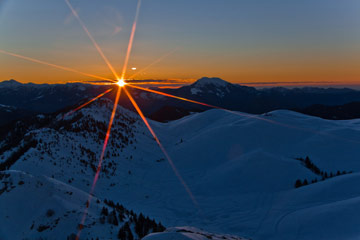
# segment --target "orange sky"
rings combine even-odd
[[[259,59],[246,60],[242,59],[226,61],[221,59],[209,61],[184,61],[183,65],[176,64],[169,55],[169,59],[145,69],[152,62],[146,60],[132,61],[129,67],[127,77],[137,74],[134,79],[173,79],[175,78],[184,83],[193,81],[204,76],[215,77],[219,77],[231,82],[238,83],[248,83],[259,86],[266,85],[266,83],[276,83],[276,85],[292,85],[295,81],[302,85],[308,83],[314,85],[338,85],[355,84],[360,83],[360,68],[357,66],[360,59],[353,59],[344,57],[336,59],[313,59],[305,57],[301,58],[294,56],[296,60],[280,59],[269,56]],[[11,56],[0,56],[0,79],[5,80],[12,78],[22,82],[51,83],[96,80],[73,72],[69,72],[27,61],[22,59],[18,59]],[[64,66],[70,66],[75,69],[87,73],[109,78],[113,78],[106,65],[99,61],[94,61],[91,59],[98,59],[97,54],[87,54],[92,57],[72,57],[68,61],[64,55],[64,59],[57,57],[53,59],[39,54],[33,54],[29,53],[29,55],[54,63]],[[134,66],[138,69],[135,71],[129,69]],[[121,66],[120,61],[116,66]]]
[[[277,3],[262,1],[256,4],[252,1],[246,0],[241,4],[237,1],[231,0],[226,4],[220,4],[216,1],[209,2],[205,5],[199,3],[201,12],[189,8],[186,2],[195,4],[188,0],[184,0],[183,4],[162,1],[158,3],[144,2],[141,9],[132,53],[129,61],[127,78],[136,73],[135,79],[181,79],[180,83],[193,81],[202,77],[219,77],[230,82],[258,86],[283,85],[360,85],[360,19],[359,14],[360,4],[353,1],[320,0],[316,3],[307,0],[294,4],[281,0]],[[24,0],[18,2],[6,1],[0,8],[0,50],[8,51],[66,67],[70,67],[79,71],[113,79],[111,72],[104,62],[79,24],[64,3],[56,3],[43,0],[39,0],[42,4],[35,6]],[[136,8],[135,1],[125,0],[121,6],[114,5],[112,0],[105,0],[101,2],[92,2],[82,1],[74,2],[74,7],[118,73],[121,73]],[[0,80],[14,79],[21,82],[48,83],[59,83],[96,80],[82,75],[57,69],[9,56],[0,53]],[[136,72],[130,69],[136,67]]]

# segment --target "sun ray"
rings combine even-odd
[[[104,81],[106,80],[101,81],[99,80],[91,81],[87,80],[89,81],[68,81],[68,83],[81,83],[85,84],[98,85],[103,85],[101,86],[108,85],[113,85],[117,82],[113,80],[108,80]]]
[[[279,123],[275,121],[259,117],[259,116],[252,115],[244,113],[233,111],[220,107],[193,100],[181,97],[166,93],[162,92],[147,88],[136,86],[131,84],[127,84],[127,86],[137,89],[153,93],[180,100],[185,101],[196,104],[201,105],[206,107],[211,108],[222,110],[230,113],[242,116],[249,118],[253,118],[276,124],[284,125],[281,123]]]
[[[119,79],[124,80],[126,74],[126,70],[128,65],[129,60],[132,48],[135,34],[136,30],[137,24],[138,19],[141,5],[141,0],[138,0],[138,2],[135,17],[133,24],[131,33],[129,41],[126,55],[122,71],[121,78]]]
[[[225,111],[234,114],[247,117],[250,118],[254,118],[259,119],[270,122],[274,122],[272,120],[266,119],[256,116],[248,114],[232,111],[224,108],[212,105],[197,101],[181,97],[158,91],[151,89],[141,87],[130,84],[127,84],[127,86],[145,91],[146,91],[157,94],[172,98],[178,99],[184,101],[204,106],[209,108],[213,108]]]
[[[181,97],[158,91],[133,85],[128,83],[127,86],[141,90],[161,95],[168,97],[177,99],[204,106],[210,108],[212,108],[222,110],[230,113],[248,118],[251,118],[267,122],[271,124],[277,125],[282,127],[294,129],[301,131],[308,132],[312,133],[326,136],[331,137],[335,139],[351,142],[356,143],[360,143],[359,141],[357,141],[345,138],[328,133],[314,130],[312,129],[295,126],[288,124],[282,123],[262,117],[254,115],[233,111],[220,107],[208,104],[193,100]]]
[[[136,88],[141,90],[146,91],[157,94],[181,100],[197,104],[205,106],[212,108],[216,108],[220,109],[220,107],[218,107],[204,103],[189,99],[184,98],[162,92],[151,89],[141,87],[130,84],[127,85],[133,88]]]
[[[146,66],[147,67],[141,69],[141,70],[129,77],[129,79],[133,79],[136,76],[140,74],[148,69],[154,65],[160,62],[177,51],[179,49],[177,48],[165,54],[150,64]]]
[[[0,49],[0,53],[10,56],[16,57],[21,59],[44,65],[67,71],[70,72],[77,73],[88,77],[95,78],[100,80],[104,80],[114,82],[114,80],[112,79],[107,78],[95,75],[82,72],[71,68],[62,66],[55,64],[47,62],[33,58],[18,54]]]
[[[96,49],[103,59],[115,77],[115,79],[119,79],[119,77],[117,73],[110,62],[107,58],[98,44],[80,17],[77,12],[70,3],[69,0],[65,0],[66,3],[70,9],[72,13],[79,23],[88,36],[91,41]]]
[[[177,169],[174,163],[157,136],[139,107],[136,102],[131,95],[127,90],[125,86],[124,90],[129,99],[140,116],[144,123],[159,146],[161,150],[165,156],[175,174],[185,189],[195,206],[198,208],[198,203],[196,199],[192,193],[190,189],[181,175]]]
[[[90,189],[88,201],[86,203],[86,207],[84,211],[83,216],[80,223],[76,239],[78,240],[79,239],[86,219],[92,198],[95,188],[96,184],[98,180],[101,169],[102,164],[107,146],[112,127],[116,113],[117,108],[121,93],[121,89],[119,86],[115,99],[114,104],[109,123],[101,153],[98,164],[95,176],[94,177],[91,189]]]
[[[111,88],[104,92],[93,98],[87,102],[74,109],[67,113],[63,116],[63,119],[72,114],[88,105],[98,99],[102,97],[114,89]]]

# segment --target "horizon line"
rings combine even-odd
[[[309,86],[324,87],[360,87],[360,81],[348,81],[344,82],[332,81],[290,81],[254,82],[241,82],[227,81],[221,78],[219,78],[225,81],[232,84],[245,86],[256,87],[305,87]],[[178,88],[190,85],[202,78],[196,79],[194,78],[190,79],[186,79],[170,78],[168,79],[129,79],[126,81],[132,82],[137,85],[146,85],[149,87],[158,87],[162,89],[169,88]],[[44,84],[49,85],[56,85],[78,83],[82,84],[99,85],[106,85],[110,82],[100,81],[84,81],[72,81],[50,82],[25,82],[14,79],[9,79],[0,81],[0,83],[14,81],[20,84],[31,84],[40,85]]]

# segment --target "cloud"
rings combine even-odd
[[[121,32],[122,28],[123,27],[117,26],[116,27],[115,25],[114,30],[112,34],[112,36],[116,35]]]
[[[104,15],[105,15],[104,21],[107,26],[111,29],[112,29],[111,36],[115,36],[120,33],[123,29],[123,27],[122,26],[124,21],[123,18],[122,14],[117,10],[115,8],[106,6],[105,8],[104,6],[104,12],[106,12],[106,14],[102,13]]]
[[[70,24],[73,20],[74,18],[73,14],[69,13],[71,14],[68,14],[66,18],[64,20],[64,24],[66,25]]]

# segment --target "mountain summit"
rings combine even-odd
[[[23,84],[13,79],[9,79],[11,80],[7,80],[0,82],[0,87],[14,87],[22,85]]]
[[[190,86],[197,87],[202,87],[211,85],[223,87],[230,85],[232,84],[222,79],[218,78],[212,78],[204,77],[198,80]]]
[[[230,92],[230,87],[234,86],[234,85],[226,81],[219,78],[213,78],[203,77],[191,85],[190,86],[189,85],[191,94],[196,95],[203,95],[205,94],[216,95],[219,97],[223,98],[226,94]]]

